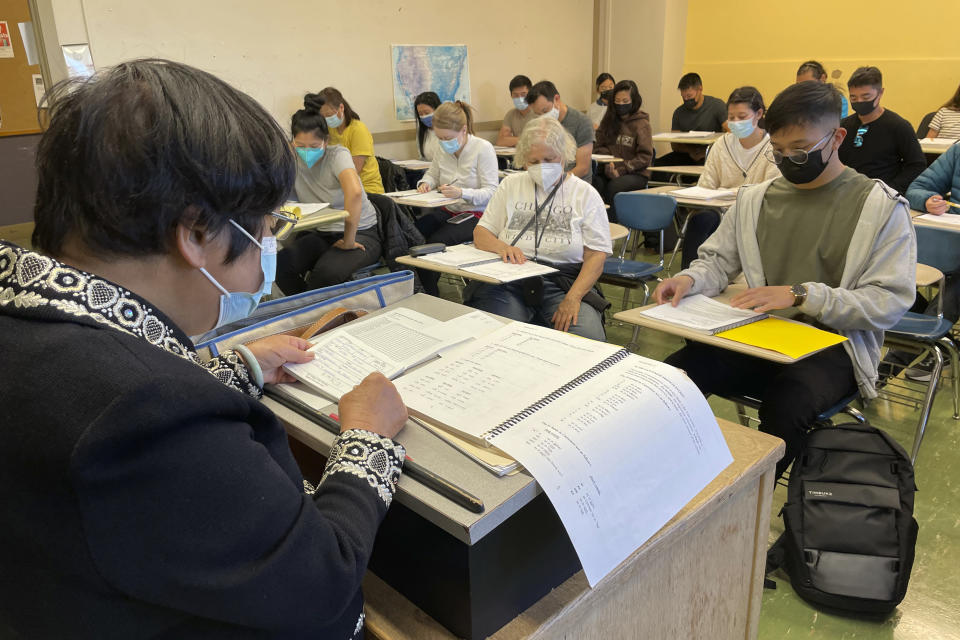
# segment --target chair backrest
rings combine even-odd
[[[405,172],[398,166],[394,164],[391,160],[377,156],[377,160],[383,186],[386,192],[401,191],[407,189],[407,182]]]
[[[915,225],[917,241],[917,262],[936,268],[944,273],[952,273],[960,270],[960,227],[956,230],[944,228]]]
[[[677,204],[675,198],[668,195],[637,192],[622,192],[615,195],[615,205],[618,222],[631,229],[650,232],[663,230],[672,224]]]
[[[918,126],[916,132],[918,138],[921,139],[926,137],[929,131],[929,127],[930,123],[936,112],[932,112],[925,115]]]

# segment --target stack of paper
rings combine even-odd
[[[768,316],[751,310],[735,308],[727,304],[712,299],[700,294],[684,297],[676,307],[668,302],[641,312],[642,315],[690,329],[707,335],[711,335],[750,323],[762,320]]]
[[[422,160],[412,159],[408,160],[392,160],[391,162],[396,165],[406,169],[417,170],[429,169],[431,165],[431,162]]]
[[[717,132],[707,131],[690,131],[688,132],[669,132],[659,133],[652,136],[653,141],[654,140],[676,138],[701,138],[712,137],[722,135]]]
[[[737,189],[710,189],[695,186],[686,188],[674,190],[669,193],[682,197],[701,200],[720,199],[735,199],[737,194]]]
[[[469,244],[447,246],[446,251],[421,256],[421,260],[462,270],[467,272],[492,278],[504,283],[538,275],[543,275],[556,272],[555,268],[528,260],[522,264],[505,263],[497,253],[480,250]]]
[[[929,214],[924,214],[916,217],[916,219],[937,223],[960,226],[960,215],[946,213],[941,215]]]

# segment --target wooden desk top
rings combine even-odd
[[[306,231],[328,223],[341,221],[346,219],[349,215],[347,211],[327,207],[317,212],[309,215],[307,219],[298,221],[295,225],[285,225],[278,231],[277,236],[278,240],[282,240],[288,236],[291,231]]]
[[[478,281],[490,284],[501,284],[501,281],[495,279],[452,267],[410,256],[402,256],[395,259],[398,263],[408,266],[458,276],[465,279]],[[625,226],[615,223],[609,223],[610,229],[611,241],[614,242],[627,236],[629,231]]]
[[[667,185],[636,191],[638,193],[649,193],[670,195],[675,198],[678,204],[684,206],[692,208],[709,209],[713,209],[722,212],[729,208],[735,203],[735,199],[701,199],[689,198],[673,193],[676,190],[684,188],[676,185]],[[661,171],[662,169],[654,166],[653,171]]]
[[[500,280],[462,270],[457,268],[428,261],[422,259],[417,257],[407,256],[401,256],[395,259],[397,263],[416,268],[458,276],[465,279],[478,281],[490,284],[502,284]]]
[[[669,166],[659,166],[655,165],[650,167],[651,171],[675,174],[696,176],[700,176],[704,173],[705,167],[702,165],[691,165]]]
[[[614,318],[621,321],[685,338],[691,340],[756,357],[783,364],[791,364],[806,357],[794,358],[778,352],[703,333],[680,326],[642,315],[641,312],[657,306],[655,303],[615,313]],[[731,284],[720,294],[713,299],[723,302],[727,302],[737,294],[746,289],[746,284],[741,282]]]
[[[723,133],[713,133],[699,137],[678,137],[672,134],[677,132],[663,132],[652,136],[652,142],[662,142],[678,144],[711,145],[724,135]]]
[[[725,505],[728,498],[741,486],[756,480],[770,469],[783,456],[784,444],[779,438],[718,418],[719,425],[729,447],[734,461],[651,538],[591,590],[583,572],[578,572],[490,637],[501,640],[525,638],[538,630],[543,630],[565,612],[589,599],[606,597],[607,593],[620,588],[623,581],[635,563],[642,563],[649,554],[661,551],[674,539],[699,525]],[[368,629],[378,638],[432,640],[449,640],[455,636],[373,574],[368,573],[364,581]],[[710,553],[723,553],[725,549],[715,548]]]

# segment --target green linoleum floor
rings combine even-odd
[[[960,421],[952,420],[951,392],[947,386],[938,393],[917,463],[916,478],[919,489],[915,503],[915,516],[920,524],[916,559],[906,599],[890,617],[880,621],[843,617],[819,612],[796,596],[783,573],[772,574],[779,587],[764,592],[759,631],[759,639],[801,638],[815,640],[851,639],[884,640],[960,640],[960,478]],[[883,400],[876,400],[863,411],[872,423],[886,430],[909,451],[918,417],[915,410]],[[661,360],[682,345],[681,339],[645,330],[640,332],[636,353]],[[0,226],[0,237],[28,247],[32,225]],[[778,486],[774,494],[770,540],[775,540],[783,530],[782,521],[776,516],[786,497],[786,488]],[[607,324],[608,341],[623,345],[630,341],[632,328],[613,321]],[[732,421],[737,420],[732,403],[712,397],[709,402],[717,415]],[[460,290],[451,280],[441,279],[441,296],[460,302]],[[604,286],[614,307],[612,311],[621,309],[622,289]],[[633,292],[631,306],[639,305],[642,293]]]

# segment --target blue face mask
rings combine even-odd
[[[334,129],[339,127],[343,123],[343,119],[339,115],[335,114],[334,115],[326,117],[325,118],[328,128]]]
[[[419,117],[420,121],[427,127],[432,127],[432,125],[434,114],[430,114]]]
[[[444,151],[450,154],[456,153],[461,147],[460,143],[458,138],[447,140],[439,140],[439,144]]]
[[[258,305],[263,295],[269,293],[275,278],[277,251],[276,238],[272,236],[264,237],[260,243],[234,221],[230,220],[232,224],[251,240],[261,251],[261,269],[263,277],[263,282],[260,288],[255,293],[245,292],[229,292],[203,268],[199,269],[221,293],[219,304],[220,308],[218,318],[214,328],[228,324],[247,317],[252,314]]]
[[[729,130],[739,139],[743,139],[749,137],[754,132],[756,128],[751,118],[750,120],[728,120],[727,123]]]
[[[323,156],[325,151],[325,147],[316,148],[296,147],[296,151],[308,168],[312,168]]]
[[[522,111],[529,107],[525,97],[514,97],[512,99],[516,109]]]

